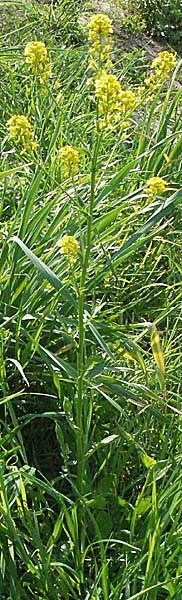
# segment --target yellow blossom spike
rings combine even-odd
[[[52,72],[48,60],[47,49],[44,42],[38,41],[32,41],[27,43],[25,47],[24,54],[26,61],[30,67],[31,70],[34,75],[38,75],[40,78],[40,83],[43,84],[47,81],[46,80],[52,76]]]
[[[112,67],[112,63],[110,57],[110,49],[113,41],[111,35],[113,31],[111,22],[110,18],[106,15],[98,13],[100,14],[93,15],[90,20],[88,37],[90,44],[89,52],[90,56],[90,59],[88,67],[94,70],[101,68],[101,66],[108,70]]]
[[[79,151],[75,148],[71,146],[67,145],[60,149],[58,153],[58,157],[63,165],[67,168],[68,172],[73,175],[76,171],[79,160]]]
[[[26,62],[32,66],[39,66],[44,64],[47,60],[47,51],[46,47],[44,43],[39,41],[31,41],[26,44],[24,52],[24,55],[26,59]]]
[[[175,57],[173,53],[167,51],[163,51],[162,53],[161,51],[153,61],[151,67],[153,69],[159,73],[160,71],[161,76],[164,75],[164,79],[168,75],[171,69],[175,66],[176,62],[176,61]]]
[[[23,115],[13,115],[6,123],[9,135],[10,138],[15,140],[16,143],[21,145],[22,147],[22,152],[24,153],[29,150],[34,149],[37,145],[37,144],[33,139],[33,134],[31,125],[27,117]]]
[[[147,182],[145,188],[145,192],[149,197],[153,197],[153,196],[162,194],[166,189],[167,183],[164,179],[159,177],[160,176],[154,176],[156,177],[151,177]]]
[[[153,60],[151,65],[152,73],[145,80],[145,84],[148,88],[151,93],[158,89],[168,77],[171,69],[175,67],[176,63],[176,59],[173,53],[166,51],[164,51],[159,53],[155,59]]]
[[[112,25],[110,18],[106,15],[99,13],[97,14],[92,16],[90,20],[89,27],[89,40],[92,42],[96,40],[97,39],[101,40],[112,33],[113,32]]]
[[[65,235],[58,241],[57,245],[59,246],[60,250],[60,254],[65,255],[66,255],[70,263],[76,262],[76,258],[79,251],[79,245],[78,241],[74,238],[74,236]]]
[[[109,74],[102,70],[100,75],[95,81],[95,95],[98,100],[98,104],[99,114],[104,117],[103,126],[107,127],[111,121],[119,122],[122,115],[133,109],[136,103],[136,96],[132,91],[128,90],[122,90],[120,82],[117,79],[115,75]]]

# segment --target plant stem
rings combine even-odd
[[[87,220],[86,244],[81,275],[80,284],[78,303],[78,321],[79,337],[78,360],[78,394],[76,412],[76,423],[78,428],[77,437],[77,486],[80,493],[82,494],[84,473],[84,462],[83,439],[84,435],[83,420],[83,395],[84,391],[83,387],[84,367],[84,349],[85,341],[84,318],[85,283],[86,282],[88,265],[91,247],[91,240],[92,226],[95,192],[96,170],[98,152],[100,140],[100,136],[97,134],[92,161],[91,182],[89,209]]]

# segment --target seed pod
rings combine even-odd
[[[159,333],[155,325],[153,324],[152,323],[150,330],[150,337],[151,347],[153,355],[154,360],[156,364],[162,379],[164,382],[165,376],[165,368],[164,357],[163,352],[161,346]]]

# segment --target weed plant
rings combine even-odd
[[[182,148],[181,88],[177,84],[182,63],[171,53],[161,53],[148,70],[144,65],[140,81],[131,78],[133,57],[129,55],[125,71],[115,64],[112,48],[112,23],[103,15],[93,15],[78,44],[70,44],[70,33],[65,33],[64,43],[55,42],[55,35],[44,22],[46,43],[42,36],[42,11],[53,11],[56,23],[63,6],[37,7],[36,26],[34,30],[35,5],[27,3],[26,41],[20,25],[15,32],[7,25],[5,34],[14,43],[1,48],[2,81],[1,94],[1,253],[0,266],[1,288],[0,350],[1,391],[0,534],[0,597],[4,600],[122,600],[170,600],[182,597],[181,442],[181,272],[181,178]],[[69,30],[70,7],[64,3],[65,32]]]
[[[164,39],[181,53],[182,43],[182,35],[181,31],[182,23],[182,13],[181,0],[139,0],[137,3],[137,9],[144,19],[148,31],[154,35],[160,37]],[[136,4],[135,9],[136,11]]]

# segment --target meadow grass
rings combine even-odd
[[[89,27],[81,27],[75,3],[37,5],[29,3],[8,8],[1,38],[1,243],[0,275],[1,279],[0,363],[1,379],[0,597],[4,600],[79,600],[161,600],[180,599],[182,595],[181,444],[181,259],[181,156],[182,133],[180,72],[182,62],[176,57],[166,80],[164,63],[151,71],[150,65],[141,65],[141,54],[134,51],[137,78],[134,71],[132,52],[119,60],[110,43],[104,58],[91,35],[89,52]],[[32,47],[24,48],[31,41],[46,43],[38,49],[43,53],[35,65],[31,60]],[[96,72],[88,67],[90,58],[96,61]],[[116,79],[103,79],[101,68]],[[107,31],[102,40],[102,52],[108,40]],[[104,66],[110,54],[114,65]],[[129,90],[126,109],[123,103]],[[158,80],[149,78],[157,72]]]

